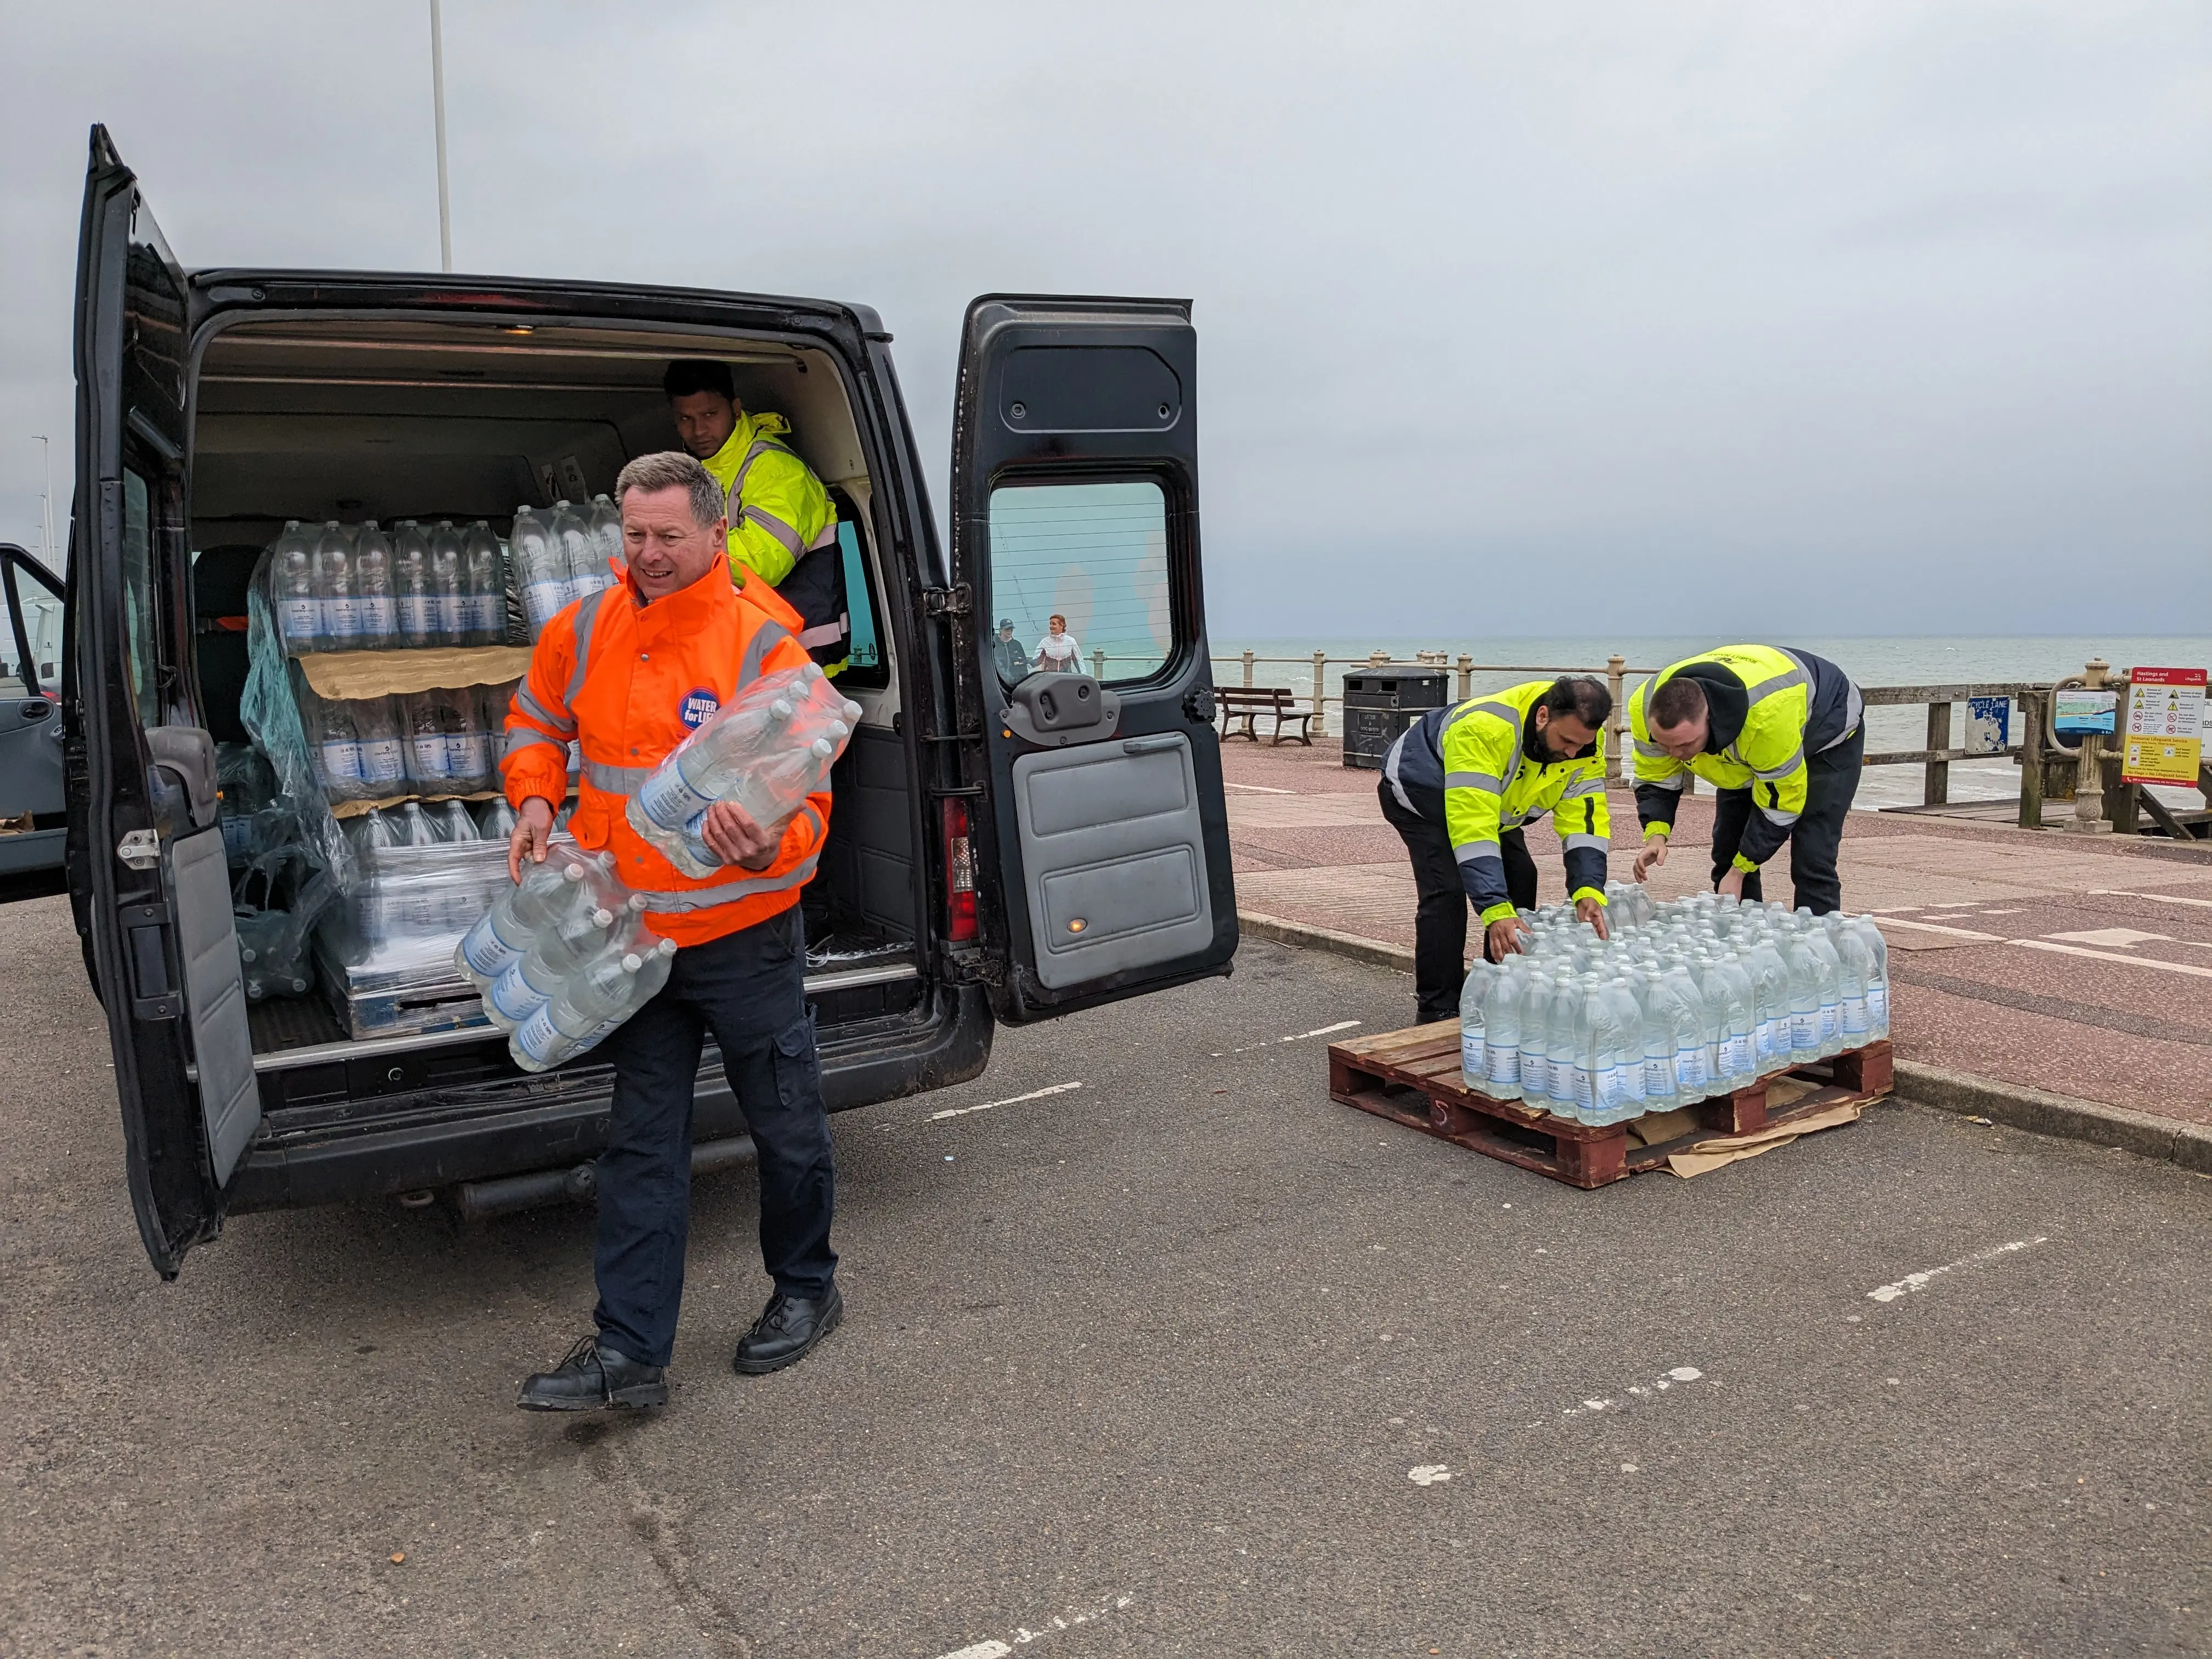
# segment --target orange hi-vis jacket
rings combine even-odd
[[[647,604],[626,572],[617,585],[571,603],[545,625],[534,648],[528,674],[511,702],[501,768],[508,800],[519,809],[532,795],[558,804],[567,796],[568,743],[580,743],[582,760],[577,807],[568,827],[580,847],[614,853],[618,878],[648,897],[647,924],[681,947],[702,944],[763,921],[793,905],[815,870],[828,827],[830,793],[818,791],[789,823],[774,863],[760,872],[730,866],[707,882],[688,878],[629,825],[624,807],[653,767],[740,689],[765,672],[805,665],[810,655],[796,641],[800,618],[764,583],[751,583],[741,595],[719,562],[690,586]]]

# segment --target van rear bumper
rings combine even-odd
[[[314,1138],[272,1142],[264,1132],[242,1158],[225,1199],[230,1214],[361,1200],[580,1164],[594,1158],[605,1145],[611,1103],[611,1074],[601,1071],[592,1085],[568,1090],[541,1105],[520,1104],[509,1096],[482,1111],[379,1128],[373,1124],[337,1127]],[[912,1043],[842,1054],[830,1042],[823,1057],[823,1092],[830,1111],[848,1109],[965,1081],[980,1074],[988,1064],[994,1024],[981,987],[939,986],[935,997],[937,1016]],[[716,1140],[748,1133],[744,1118],[711,1049],[702,1067],[694,1109],[694,1140]]]

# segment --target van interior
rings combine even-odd
[[[247,665],[242,635],[222,620],[240,614],[252,565],[288,520],[486,520],[505,538],[518,506],[611,493],[619,468],[637,454],[678,447],[659,382],[672,357],[708,357],[729,363],[744,408],[784,414],[793,428],[787,439],[831,489],[844,522],[855,655],[839,682],[866,712],[835,776],[831,838],[809,896],[810,987],[828,1042],[908,1015],[920,998],[921,826],[899,702],[896,643],[882,596],[908,590],[875,540],[869,465],[842,375],[828,353],[780,340],[591,326],[316,319],[244,320],[209,342],[197,372],[193,417],[192,536],[199,703],[218,740],[244,741],[236,715]],[[359,1094],[376,1068],[351,1063],[364,1056],[437,1050],[406,1069],[410,1087],[513,1075],[487,1027],[350,1041],[323,995],[315,992],[255,1004],[251,1027],[268,1108]]]

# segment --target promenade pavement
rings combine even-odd
[[[1894,1043],[1902,1060],[2196,1124],[2212,1124],[2212,849],[2140,838],[2078,837],[1910,814],[1853,813],[1841,856],[1845,906],[1876,914],[1891,948]],[[1344,768],[1338,744],[1275,747],[1236,740],[1224,745],[1239,910],[1410,950],[1415,892],[1402,844],[1378,811],[1376,773]],[[1686,799],[1668,863],[1654,878],[1655,893],[1667,897],[1710,885],[1711,794]],[[1547,821],[1528,833],[1547,903],[1564,897],[1558,842]],[[1632,791],[1614,788],[1614,877],[1625,879],[1638,836]],[[1786,853],[1766,873],[1768,899],[1790,899]]]

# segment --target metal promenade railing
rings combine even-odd
[[[1923,805],[1948,804],[1951,766],[1954,762],[2010,759],[2021,770],[2017,821],[2024,827],[2042,828],[2045,796],[2072,799],[2075,809],[2065,828],[2133,830],[2139,810],[2170,836],[2186,839],[2212,817],[2212,812],[2174,812],[2142,789],[2118,784],[2116,759],[2096,738],[2075,746],[2060,743],[2051,722],[2054,692],[2072,685],[2125,693],[2127,680],[2109,673],[2109,664],[2093,659],[2082,673],[2051,684],[2020,681],[1862,687],[1869,708],[1925,706],[1927,712],[1924,747],[1868,752],[1865,766],[1919,765],[1923,771]],[[1341,711],[1344,672],[1395,666],[1441,669],[1453,675],[1455,701],[1471,696],[1478,678],[1577,673],[1605,679],[1613,693],[1613,712],[1604,732],[1607,777],[1621,778],[1628,681],[1659,671],[1630,665],[1618,653],[1601,665],[1480,663],[1469,654],[1421,650],[1408,659],[1378,650],[1365,657],[1262,656],[1249,651],[1212,659],[1217,685],[1282,684],[1296,705],[1314,712],[1313,732],[1328,734],[1332,706]],[[1955,705],[1977,699],[2006,699],[2018,709],[2005,741],[1984,746],[1955,746],[1952,741]],[[1104,681],[1115,659],[1107,652],[1092,653],[1093,673]],[[2212,766],[2199,780],[2212,803]],[[1261,669],[1295,672],[1261,679]]]

